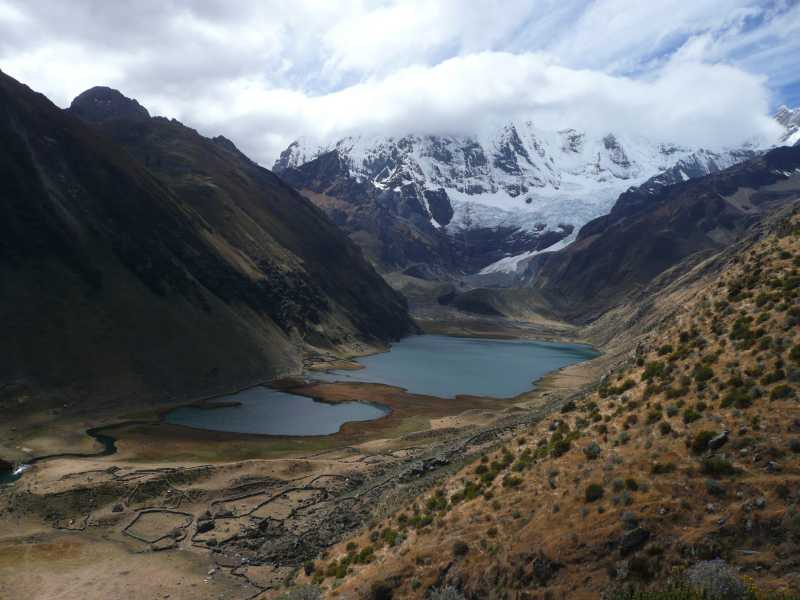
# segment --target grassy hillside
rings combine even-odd
[[[778,221],[767,235],[730,259],[720,274],[707,281],[669,320],[661,324],[623,363],[599,382],[595,391],[476,462],[356,538],[343,543],[306,568],[307,579],[332,597],[565,598],[699,598],[691,591],[635,595],[634,590],[663,590],[691,584],[697,589],[729,577],[744,596],[729,590],[727,597],[773,597],[768,594],[799,589],[800,541],[800,217],[796,210]],[[725,563],[703,563],[720,557]]]

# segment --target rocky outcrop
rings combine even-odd
[[[97,123],[113,119],[123,119],[139,121],[146,121],[150,119],[150,113],[135,100],[125,97],[120,91],[107,87],[98,86],[85,91],[74,99],[68,110],[85,121]]]
[[[774,117],[779,124],[784,127],[785,131],[781,137],[781,142],[790,145],[797,145],[800,141],[800,107],[794,109],[790,109],[784,105],[779,108]]]
[[[748,589],[734,569],[723,560],[716,559],[709,561],[704,561],[696,564],[686,571],[684,578],[688,586],[701,593],[710,600],[743,600],[751,596]]]

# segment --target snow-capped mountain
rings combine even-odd
[[[414,211],[429,226],[450,237],[481,229],[506,229],[516,233],[525,232],[526,243],[504,249],[500,255],[483,252],[477,263],[496,258],[484,264],[470,264],[470,268],[484,269],[498,260],[502,269],[516,264],[506,258],[543,250],[543,234],[550,246],[576,233],[589,220],[608,213],[619,195],[634,185],[666,185],[713,173],[754,156],[759,151],[755,144],[717,151],[656,142],[639,137],[609,133],[598,136],[570,129],[550,131],[526,121],[510,123],[484,135],[451,136],[409,135],[400,137],[352,136],[331,144],[316,144],[307,139],[294,142],[280,155],[273,168],[297,187],[352,203],[362,203],[370,195],[385,207],[401,202],[405,216]],[[787,110],[787,132],[799,114]],[[311,167],[326,156],[325,170]],[[330,184],[333,170],[340,183]],[[336,156],[336,167],[329,165],[331,156]],[[331,210],[329,201],[322,207]],[[655,183],[650,178],[661,176]]]
[[[800,144],[800,107],[794,109],[790,109],[784,105],[779,108],[774,117],[786,130],[785,134],[780,139],[781,144],[790,146]]]

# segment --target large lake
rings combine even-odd
[[[599,353],[585,345],[519,340],[499,340],[428,335],[408,337],[393,345],[390,352],[368,356],[358,360],[365,368],[353,371],[343,370],[312,374],[312,378],[329,381],[352,381],[380,383],[401,387],[413,393],[426,394],[441,397],[452,397],[463,394],[503,398],[512,397],[530,390],[534,382],[551,371],[596,357]]]
[[[515,340],[498,340],[425,335],[407,338],[393,345],[390,351],[358,359],[365,368],[355,371],[347,370],[309,374],[315,380],[381,383],[405,388],[411,392],[449,398],[464,394],[502,398],[512,397],[530,390],[536,380],[551,371],[595,357],[597,352],[583,345]],[[219,400],[240,402],[239,405],[214,408],[182,407],[169,412],[164,419],[168,423],[210,430],[257,434],[300,436],[335,434],[345,422],[373,420],[385,415],[387,411],[378,406],[357,402],[329,404],[259,386]]]

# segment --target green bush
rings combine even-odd
[[[562,438],[557,440],[553,444],[551,451],[551,456],[556,458],[561,456],[567,453],[571,448],[571,442],[567,439]]]
[[[712,368],[706,365],[702,364],[696,364],[693,373],[693,377],[695,381],[699,383],[707,381],[714,377],[714,372]]]
[[[766,374],[761,378],[760,383],[763,385],[769,385],[785,379],[786,375],[783,369],[777,368],[771,372]]]
[[[692,408],[688,408],[683,411],[683,420],[685,424],[689,424],[701,418],[701,414]]]
[[[744,409],[750,407],[753,401],[748,388],[744,387],[736,387],[726,393],[723,397],[721,404],[721,408],[728,408],[734,406],[740,409]]]
[[[587,502],[593,502],[598,500],[604,496],[604,490],[601,484],[596,483],[592,483],[587,486],[585,492],[585,498]]]
[[[391,547],[395,546],[397,542],[398,535],[399,535],[397,531],[390,528],[385,528],[381,533],[381,539],[385,542]]]
[[[469,546],[463,541],[459,540],[453,543],[453,555],[458,558],[463,557],[467,555],[469,551]]]
[[[642,375],[642,381],[648,381],[654,378],[663,378],[665,371],[665,367],[664,363],[657,361],[650,362],[646,362],[645,369]]]
[[[777,386],[771,391],[770,396],[770,400],[774,400],[788,398],[792,396],[793,392],[792,388],[789,385],[783,384],[778,386]]]
[[[738,474],[738,471],[730,461],[717,457],[710,457],[703,460],[701,467],[701,473],[714,477],[731,476]]]
[[[794,361],[795,362],[800,363],[800,345],[795,345],[791,350],[789,354],[790,359]]]
[[[656,475],[667,474],[672,473],[677,469],[673,463],[664,463],[654,462],[651,467],[651,474]]]

